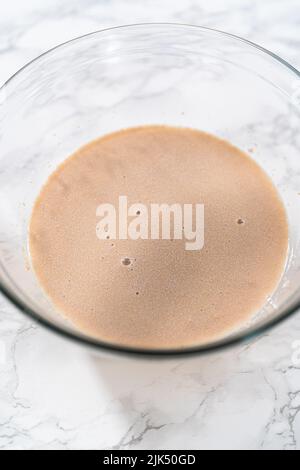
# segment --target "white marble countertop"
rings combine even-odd
[[[292,362],[293,342],[300,339],[300,313],[272,331],[249,344],[209,356],[160,362],[154,361],[115,359],[97,359],[86,351],[55,336],[32,324],[0,297],[0,449],[300,449],[300,366]],[[0,85],[13,73],[31,59],[58,43],[94,30],[122,24],[157,21],[185,22],[212,27],[243,36],[272,50],[300,68],[300,0],[198,0],[163,0],[58,0],[12,0],[8,1],[0,0]]]

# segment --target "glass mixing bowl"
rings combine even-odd
[[[282,59],[252,43],[225,33],[201,27],[171,24],[143,24],[114,28],[90,34],[61,45],[40,56],[15,74],[0,90],[0,211],[0,283],[2,292],[25,314],[55,332],[101,351],[145,355],[168,355],[205,352],[246,340],[272,326],[296,311],[300,304],[300,259],[299,252],[300,230],[300,73]],[[33,203],[42,185],[57,165],[79,147],[103,134],[122,128],[148,124],[164,124],[197,128],[223,137],[251,154],[272,179],[281,195],[287,211],[290,232],[288,261],[281,281],[276,290],[263,307],[244,327],[219,341],[179,350],[150,350],[132,349],[102,342],[85,336],[60,315],[46,298],[31,269],[27,243],[28,223]]]

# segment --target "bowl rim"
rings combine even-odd
[[[110,353],[132,357],[149,358],[174,358],[182,356],[191,356],[210,353],[210,352],[223,350],[242,343],[247,343],[255,337],[260,336],[296,313],[300,306],[300,300],[290,307],[286,307],[281,313],[274,318],[270,320],[260,322],[258,325],[250,327],[244,332],[238,332],[227,338],[220,339],[207,344],[182,348],[152,349],[124,346],[111,343],[91,338],[80,332],[73,333],[66,328],[61,327],[44,318],[38,313],[24,302],[15,297],[11,289],[3,284],[0,279],[0,292],[19,310],[36,323],[53,332],[78,344],[83,345],[103,353]],[[27,63],[12,75],[0,88],[0,94],[20,74],[31,65],[50,53],[67,45],[78,42],[91,36],[101,35],[103,32],[125,29],[148,27],[171,27],[196,29],[226,37],[242,43],[267,55],[293,73],[300,80],[300,71],[278,55],[255,43],[239,36],[221,30],[193,24],[168,22],[145,22],[141,23],[126,24],[97,30],[68,40],[53,47],[39,55]]]

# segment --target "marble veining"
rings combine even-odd
[[[251,342],[220,353],[186,359],[159,361],[100,358],[51,334],[18,313],[4,298],[0,297],[0,449],[275,449],[300,449],[300,361],[293,360],[295,344],[300,340],[300,314],[296,315],[277,328]],[[212,27],[243,36],[272,50],[300,68],[299,0],[230,0],[192,1],[167,0],[163,2],[156,0],[139,2],[132,0],[60,0],[30,1],[12,0],[0,5],[0,84],[27,62],[54,45],[91,31],[121,24],[157,21],[185,22]]]

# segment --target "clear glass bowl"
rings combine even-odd
[[[135,354],[162,355],[209,351],[248,339],[281,321],[296,310],[300,304],[300,259],[299,252],[300,230],[300,73],[277,56],[249,42],[225,33],[200,27],[170,24],[145,24],[120,27],[93,33],[61,45],[42,55],[19,71],[0,89],[0,206],[1,210],[0,231],[0,283],[2,292],[24,313],[53,331],[102,351]],[[79,147],[103,134],[122,128],[148,124],[165,124],[197,128],[227,139],[244,150],[252,152],[252,156],[270,176],[276,185],[285,204],[290,224],[289,257],[283,277],[276,291],[252,321],[241,329],[217,342],[201,345],[192,349],[165,351],[132,349],[104,343],[85,336],[63,318],[48,301],[36,280],[30,265],[27,243],[28,223],[33,203],[42,185],[57,165]]]

